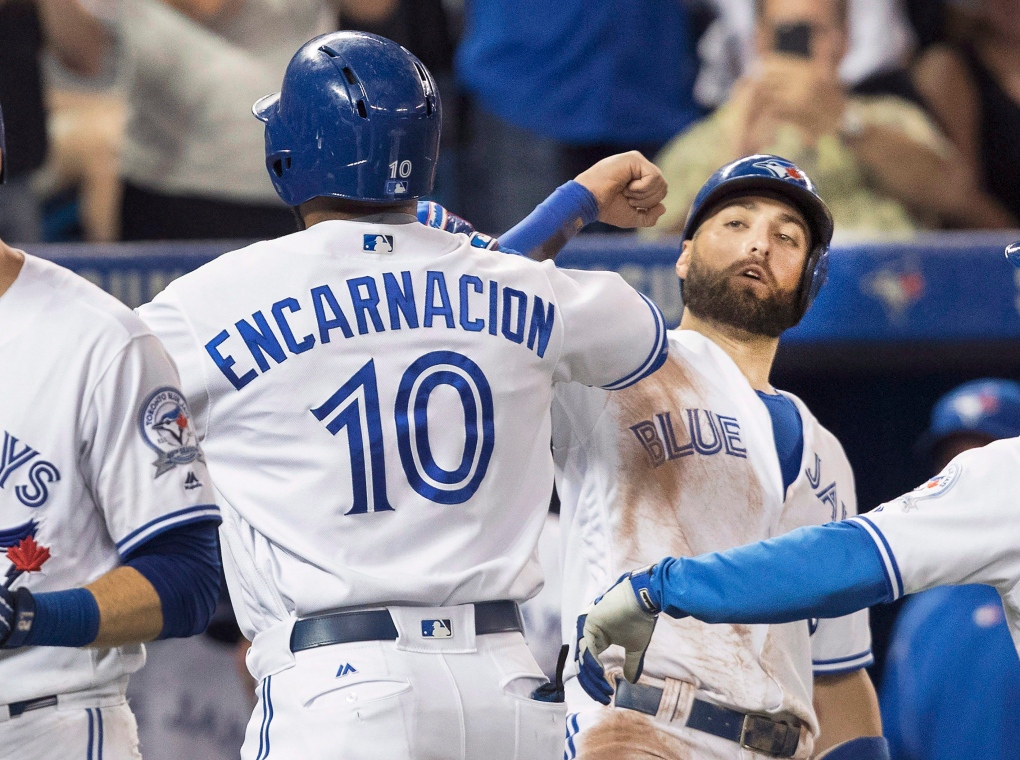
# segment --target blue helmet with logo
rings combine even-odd
[[[738,159],[717,170],[704,184],[694,199],[683,230],[683,240],[691,239],[707,216],[723,202],[742,196],[759,195],[775,197],[797,208],[805,218],[811,231],[811,243],[800,287],[799,314],[803,315],[826,280],[828,268],[828,250],[834,227],[831,213],[808,176],[792,162],[775,155],[759,154]]]
[[[1020,436],[1020,383],[1002,379],[986,378],[964,383],[940,398],[933,408],[929,427],[918,443],[919,453],[930,452],[941,441],[955,435],[966,434],[975,434],[995,440]]]
[[[0,107],[0,184],[3,184],[6,176],[6,168],[7,158],[5,138],[5,132],[2,107]]]
[[[280,92],[261,99],[253,105],[253,114],[265,124],[266,165],[277,194],[292,207],[316,197],[333,197],[372,203],[392,203],[419,198],[432,190],[438,157],[442,108],[434,79],[418,59],[399,44],[365,32],[345,31],[321,35],[304,44],[289,62]]]

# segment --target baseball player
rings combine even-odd
[[[216,533],[220,520],[208,475],[174,365],[156,339],[130,310],[92,284],[60,267],[0,243],[0,545],[4,573],[0,582],[0,755],[33,760],[80,758],[115,760],[139,757],[135,722],[124,696],[128,675],[143,666],[143,641],[191,635],[203,630],[216,601],[220,580]],[[3,176],[3,125],[0,113],[0,181]]]
[[[755,155],[722,167],[704,184],[689,213],[677,266],[685,309],[679,330],[671,332],[668,361],[658,373],[617,394],[573,385],[558,387],[553,406],[554,445],[564,538],[564,637],[574,641],[576,616],[617,576],[647,565],[663,555],[688,556],[732,547],[808,525],[837,520],[857,513],[853,475],[841,445],[795,396],[775,391],[768,379],[781,332],[799,322],[824,280],[833,221],[806,174],[778,156]],[[657,757],[688,758],[802,757],[854,738],[881,733],[874,688],[863,668],[872,662],[867,615],[859,612],[832,620],[801,620],[784,625],[707,625],[691,618],[663,620],[649,640],[647,659],[604,654],[604,667],[618,674],[616,691],[584,667],[565,683],[568,705],[567,758]]]
[[[631,661],[640,663],[660,611],[672,618],[691,616],[710,622],[749,623],[778,623],[808,618],[840,616],[868,606],[941,585],[981,583],[993,586],[1000,594],[1013,643],[1020,651],[1020,522],[1016,518],[1016,473],[1020,471],[1020,438],[1008,438],[960,453],[937,475],[914,490],[865,514],[839,523],[801,528],[781,537],[695,558],[666,558],[649,568],[623,576],[579,621],[585,643],[581,667],[596,689],[609,689],[598,657],[611,643],[622,643]],[[1007,247],[1007,258],[1020,267],[1020,242]]]
[[[898,616],[884,666],[880,698],[884,730],[893,756],[905,760],[1003,760],[1015,756],[1020,734],[1015,708],[1020,702],[1020,664],[1011,639],[1000,597],[993,587],[977,584],[937,588],[907,598]],[[967,382],[942,397],[933,408],[930,427],[920,441],[922,453],[927,453],[936,474],[958,454],[1002,438],[1020,437],[1020,382],[988,378]]]
[[[554,383],[572,381],[620,389],[654,372],[666,358],[665,329],[660,311],[611,272],[576,272],[471,245],[469,238],[417,223],[415,199],[431,191],[438,152],[441,111],[434,80],[418,60],[394,42],[361,32],[338,32],[314,39],[301,48],[288,66],[280,93],[257,102],[253,111],[266,125],[267,167],[279,195],[296,210],[306,230],[227,254],[173,283],[140,313],[175,359],[217,487],[228,585],[241,628],[253,642],[247,658],[260,694],[242,749],[242,758],[557,758],[562,752],[565,706],[531,696],[546,680],[525,646],[516,603],[536,593],[542,580],[534,552],[553,484],[549,410]]]

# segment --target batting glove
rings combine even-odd
[[[12,591],[5,587],[0,587],[0,649],[13,649],[23,645],[31,630],[35,614],[35,601],[28,589],[22,588]]]
[[[493,250],[499,250],[499,244],[496,238],[475,231],[473,225],[461,217],[450,212],[439,204],[432,201],[418,201],[417,208],[417,219],[421,224],[453,233],[462,233],[468,235],[472,247]]]
[[[600,703],[608,705],[614,690],[607,678],[599,655],[615,643],[625,649],[624,675],[630,683],[636,683],[642,673],[644,659],[660,610],[652,598],[650,591],[651,567],[644,570],[625,574],[604,594],[597,599],[578,619],[575,657],[578,667],[578,681],[587,694]]]

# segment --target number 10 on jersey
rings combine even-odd
[[[397,391],[393,414],[398,454],[409,485],[422,497],[439,504],[461,504],[472,497],[485,477],[494,445],[495,431],[492,393],[487,379],[479,366],[465,355],[449,351],[434,351],[419,357],[403,373]],[[347,515],[394,510],[388,499],[386,484],[386,439],[374,360],[370,360],[353,375],[327,400],[310,411],[334,436],[346,428],[351,465],[353,504]],[[429,398],[434,389],[444,385],[452,387],[457,393],[464,413],[464,448],[460,463],[454,470],[448,470],[439,465],[432,453],[429,437]],[[436,436],[450,436],[449,420],[432,420]]]

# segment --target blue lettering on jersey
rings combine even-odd
[[[9,480],[14,486],[14,492],[19,501],[27,507],[35,509],[41,507],[47,501],[50,491],[49,486],[61,480],[60,471],[50,462],[36,458],[39,452],[27,444],[21,444],[20,449],[18,438],[4,431],[3,444],[0,454],[0,489],[6,488]],[[23,526],[19,526],[15,531],[20,531]],[[34,523],[32,523],[32,532],[34,536]],[[5,533],[0,530],[0,537]],[[32,464],[25,468],[31,460]],[[19,537],[24,538],[26,534]]]
[[[540,297],[469,274],[460,275],[454,284],[443,271],[426,271],[424,282],[415,283],[409,270],[348,279],[337,291],[327,283],[310,289],[307,301],[295,296],[279,299],[268,310],[273,320],[269,320],[262,309],[222,330],[204,345],[210,359],[237,391],[292,355],[298,355],[338,338],[351,339],[361,335],[406,329],[442,328],[496,336],[525,347],[540,359],[545,357],[557,320],[556,306]],[[699,419],[695,445],[701,453],[713,453],[721,449],[734,456],[742,456],[737,420],[709,416],[703,424]],[[343,304],[337,295],[346,289],[348,297]],[[6,471],[0,466],[0,485]],[[671,453],[678,448],[670,438]],[[358,328],[355,334],[349,314]]]
[[[740,424],[736,418],[722,415],[706,410],[693,408],[683,410],[687,423],[686,428],[682,422],[675,422],[671,411],[656,413],[653,419],[641,421],[629,427],[644,450],[652,467],[658,467],[666,462],[695,454],[710,456],[720,453],[739,458],[746,458],[746,449],[742,443]]]
[[[831,509],[831,521],[845,519],[848,514],[847,506],[837,498],[837,485],[835,481],[818,490],[822,482],[822,464],[819,455],[815,452],[813,470],[810,466],[804,471],[811,489],[816,490],[816,497]]]

